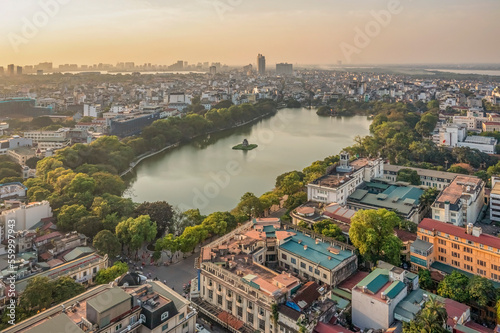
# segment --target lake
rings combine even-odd
[[[281,109],[274,115],[249,125],[199,138],[145,160],[128,177],[131,184],[125,195],[140,203],[146,201],[166,201],[182,210],[198,207],[203,214],[219,211],[229,211],[235,207],[244,193],[251,192],[258,196],[270,190],[274,187],[276,177],[284,172],[303,169],[313,162],[338,153],[345,147],[352,145],[355,137],[368,135],[371,121],[366,116],[343,117],[321,117],[316,115],[316,110],[304,109]],[[258,144],[257,148],[250,151],[232,150],[233,146],[241,143],[246,138],[250,144]]]

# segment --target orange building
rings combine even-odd
[[[474,227],[470,224],[465,228],[431,219],[425,218],[418,226],[417,239],[411,246],[411,250],[410,257],[413,271],[423,268],[441,272],[443,274],[450,274],[453,270],[457,270],[461,271],[467,275],[479,275],[487,278],[495,282],[500,282],[500,238],[490,235],[482,233],[482,229],[478,227]]]

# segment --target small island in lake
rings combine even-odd
[[[232,148],[232,149],[237,150],[251,150],[256,148],[259,146],[256,144],[249,144],[247,139],[244,139],[242,143],[233,147]]]

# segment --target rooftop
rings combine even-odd
[[[393,210],[405,215],[408,215],[414,208],[420,204],[420,198],[424,191],[423,189],[409,185],[387,185],[388,187],[380,193],[372,186],[368,183],[364,189],[357,189],[348,199],[349,202],[354,203]]]
[[[465,140],[465,142],[469,143],[480,144],[495,145],[497,141],[496,139],[492,137],[478,136],[468,136]]]
[[[425,169],[410,167],[401,166],[389,164],[384,164],[384,173],[391,172],[397,172],[402,169],[408,169],[415,170],[419,176],[424,176],[438,178],[446,179],[451,181],[452,180],[457,176],[460,174],[441,171],[438,171],[429,169]]]
[[[69,318],[66,314],[61,313],[54,317],[41,323],[41,324],[34,326],[26,331],[26,333],[45,333],[49,332],[54,333],[61,333],[70,332],[79,333],[84,331],[80,329],[76,323]]]
[[[466,232],[466,228],[459,227],[452,224],[447,223],[427,218],[424,218],[417,227],[427,230],[432,231],[442,232],[441,238],[446,238],[443,234],[447,234],[451,236],[456,236],[460,238],[468,240],[472,242],[471,246],[475,246],[475,244],[482,244],[491,247],[495,249],[500,249],[500,238],[490,235],[482,233],[478,237],[473,235]]]
[[[90,306],[96,310],[97,312],[102,313],[112,308],[117,305],[122,303],[130,299],[132,297],[126,292],[120,288],[112,288],[88,300],[87,301],[87,306]]]
[[[478,191],[479,191],[483,183],[483,181],[477,177],[471,176],[461,175],[457,175],[454,179],[441,193],[436,200],[437,203],[443,203],[450,202],[451,204],[455,204],[461,199],[463,195],[472,195]]]

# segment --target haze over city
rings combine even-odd
[[[195,0],[191,1],[169,0],[112,0],[108,1],[86,0],[37,0],[9,1],[0,2],[0,50],[0,63],[34,64],[44,60],[58,63],[115,63],[119,61],[129,61],[168,64],[180,59],[191,62],[204,61],[218,61],[233,65],[242,65],[255,62],[255,53],[265,53],[269,63],[285,61],[296,64],[333,64],[341,61],[354,64],[465,63],[497,63],[500,44],[495,42],[500,26],[498,19],[500,2],[492,0],[466,1],[413,1],[409,0],[393,1],[319,1],[278,0],[274,1],[252,0]],[[372,26],[373,36],[360,48],[355,45],[356,31],[363,30],[375,19],[374,13],[387,12],[390,7],[396,10],[377,28]],[[347,56],[341,45],[356,47],[358,51]],[[35,30],[25,27],[35,24]]]

